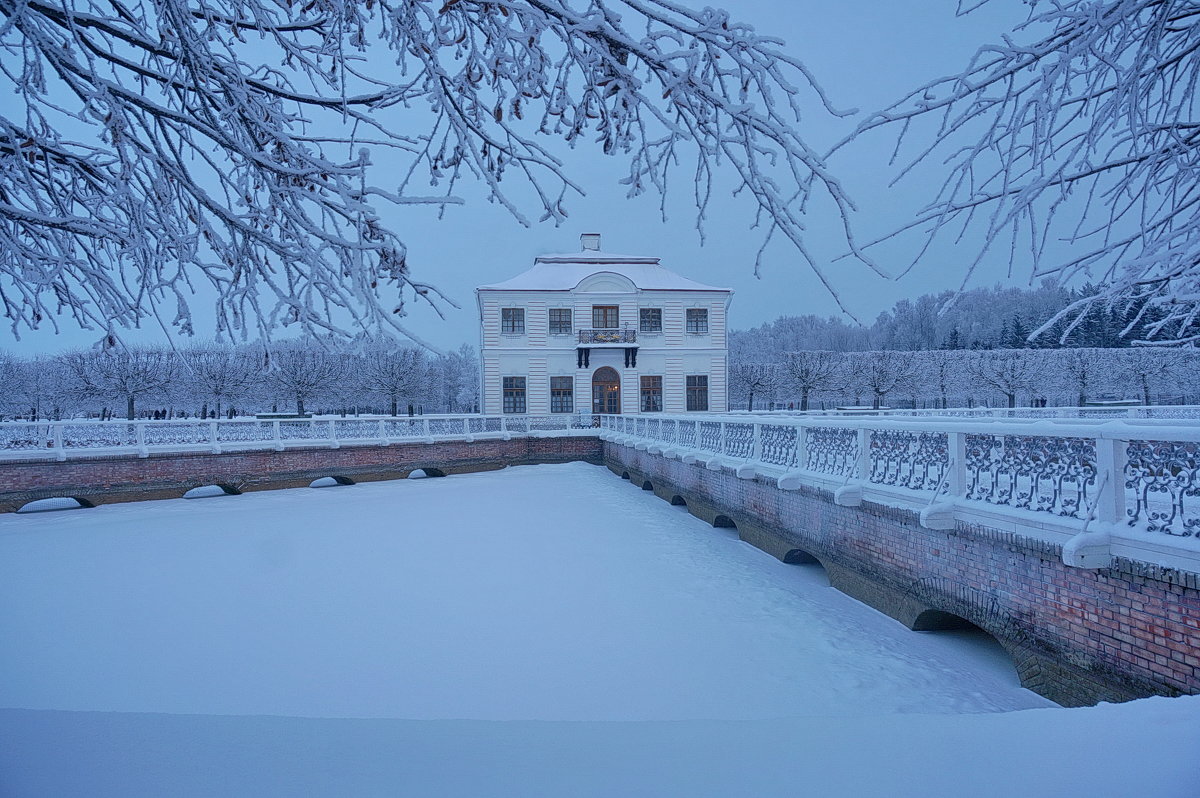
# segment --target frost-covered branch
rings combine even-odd
[[[965,227],[977,230],[982,244],[967,277],[989,251],[1003,252],[1016,266],[1030,261],[1035,274],[1055,276],[1065,281],[1083,277],[1101,284],[1098,292],[1072,309],[1077,313],[1118,298],[1140,301],[1161,310],[1161,319],[1149,337],[1170,341],[1197,341],[1197,314],[1200,309],[1200,139],[1200,6],[1191,0],[1033,0],[1028,20],[999,44],[981,48],[963,72],[922,85],[895,104],[865,119],[847,142],[877,128],[896,128],[898,152],[910,137],[925,141],[901,166],[900,177],[922,162],[950,167],[930,205],[896,235],[920,229],[926,237],[919,259],[936,236],[958,236]]]
[[[405,244],[392,228],[390,215],[412,204],[455,205],[460,181],[478,182],[519,221],[566,219],[565,199],[580,191],[549,142],[588,143],[625,161],[628,193],[666,192],[670,170],[693,157],[699,218],[704,220],[715,170],[724,166],[759,208],[769,236],[778,232],[805,252],[803,214],[811,192],[820,191],[846,216],[853,207],[818,155],[796,132],[805,93],[832,110],[802,64],[778,50],[778,43],[714,10],[693,11],[662,0],[369,0],[357,4],[340,0],[164,0],[115,4],[98,0],[0,0],[0,84],[13,101],[0,112],[0,304],[14,331],[61,323],[60,318],[107,333],[153,320],[192,332],[194,296],[215,293],[216,334],[249,337],[289,324],[315,335],[403,329],[406,301],[450,302],[430,284],[411,277]]]

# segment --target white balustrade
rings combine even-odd
[[[780,488],[793,489],[805,484],[831,490],[852,506],[863,500],[922,510],[937,502],[930,528],[949,529],[957,522],[975,523],[1064,544],[1081,532],[1088,514],[1094,514],[1091,531],[1101,530],[1111,538],[1110,554],[1200,572],[1200,423],[1136,418],[1013,418],[998,416],[794,416],[697,414],[686,416],[658,416],[658,424],[632,427],[625,421],[604,419],[602,427],[622,431],[631,446],[653,440],[671,444],[672,455],[716,469],[726,468],[740,477],[772,478]]]
[[[598,432],[592,415],[555,414],[543,416],[446,416],[333,418],[282,420],[235,419],[229,420],[112,421],[0,422],[0,462],[37,459],[65,460],[81,457],[129,454],[147,458],[152,453],[189,452],[219,453],[242,450],[284,450],[302,447],[323,446],[331,449],[351,445],[388,445],[398,442],[557,435],[594,435]]]
[[[556,414],[543,416],[483,415],[290,420],[208,420],[0,423],[0,460],[59,460],[115,453],[140,456],[176,451],[218,452],[322,446],[383,445],[404,442],[557,435],[604,435],[605,439],[649,448],[687,463],[699,462],[714,470],[728,469],[745,478],[773,478],[780,487],[791,490],[803,484],[862,495],[865,500],[920,509],[937,500],[942,524],[949,506],[952,520],[1008,529],[1061,542],[1076,534],[1089,514],[1095,518],[1090,531],[1112,535],[1114,555],[1151,560],[1200,571],[1200,421],[1145,418],[1050,418],[936,415],[833,415],[705,414],[630,416]]]

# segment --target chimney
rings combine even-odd
[[[581,247],[583,251],[600,251],[600,233],[585,233],[580,236]]]

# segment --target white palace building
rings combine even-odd
[[[657,257],[615,255],[601,251],[599,234],[583,234],[581,252],[538,256],[530,269],[506,281],[476,288],[481,327],[482,410],[485,414],[622,413],[726,411],[727,397],[727,312],[733,291],[698,283],[664,268]]]

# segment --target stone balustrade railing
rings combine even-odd
[[[357,445],[387,445],[395,443],[559,435],[596,435],[593,417],[564,414],[545,415],[374,417],[299,419],[244,419],[222,420],[10,422],[0,423],[0,460],[45,459],[65,459],[103,455],[137,454],[144,457],[152,453],[268,449],[281,450],[299,447]]]
[[[855,417],[658,416],[604,416],[601,425],[605,439],[716,469],[729,468],[742,478],[771,477],[785,490],[808,484],[833,490],[836,503],[853,506],[865,500],[919,509],[923,526],[949,530],[963,520],[1064,543],[1064,560],[1072,555],[1074,565],[1103,565],[1116,554],[1200,573],[1200,425],[1160,420],[1031,419],[864,416]]]
[[[1013,408],[977,406],[972,408],[956,407],[944,409],[924,408],[920,409],[853,407],[805,411],[777,409],[773,410],[730,411],[729,415],[765,415],[773,418],[827,416],[951,417],[972,418],[980,417],[1019,418],[1031,419],[1064,418],[1115,419],[1125,418],[1142,419],[1184,419],[1200,421],[1200,405],[1132,405],[1116,404],[1079,407],[1017,407]]]
[[[847,415],[628,415],[553,414],[228,420],[0,422],[0,461],[60,459],[114,455],[331,447],[532,436],[595,435],[670,458],[702,463],[712,470],[727,468],[744,478],[766,477],[785,490],[807,485],[830,489],[837,504],[852,506],[865,500],[920,510],[921,524],[947,530],[964,521],[1061,542],[1073,565],[1102,565],[1115,555],[1200,573],[1200,424],[1164,419],[1127,419]]]

